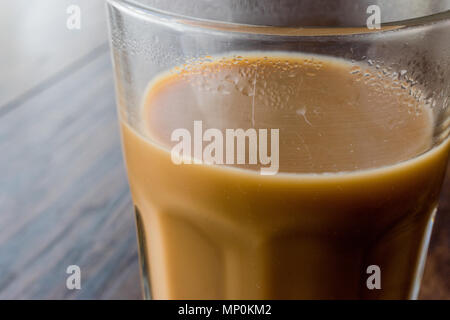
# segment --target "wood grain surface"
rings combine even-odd
[[[134,220],[131,202],[121,153],[115,104],[113,78],[107,41],[104,0],[17,0],[0,2],[0,20],[4,26],[0,30],[0,192],[0,299],[141,299]],[[450,241],[450,176],[448,172],[434,229],[420,297],[424,299],[450,299],[450,256],[448,252]],[[69,4],[79,4],[82,10],[82,29],[69,32],[65,26],[67,16],[66,9]],[[82,273],[82,290],[66,290],[66,267],[74,264],[80,266]]]
[[[15,107],[30,97],[61,79],[71,70],[75,70],[87,61],[84,58],[90,59],[89,53],[96,47],[106,47],[107,39],[105,5],[104,0],[2,0],[0,4],[0,19],[2,27],[0,33],[0,68],[1,72],[0,81],[0,114]],[[81,10],[81,30],[70,30],[65,26],[68,17],[67,8],[71,5],[78,5]]]

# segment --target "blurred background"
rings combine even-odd
[[[141,295],[134,221],[131,200],[121,153],[115,104],[113,75],[110,58],[104,0],[0,0],[0,115],[0,299],[140,299]],[[450,243],[450,173],[448,171],[434,228],[420,295],[421,299],[450,299],[450,256],[448,250]],[[81,290],[67,290],[66,285],[68,265],[78,265],[81,269]],[[80,7],[80,28],[69,29],[66,22],[73,12],[69,8],[73,5]]]

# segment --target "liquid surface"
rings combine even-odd
[[[377,298],[398,299],[414,297],[420,278],[420,270],[448,157],[448,141],[427,152],[431,145],[433,123],[430,110],[416,101],[392,79],[379,78],[372,70],[364,70],[349,63],[316,57],[272,56],[267,57],[248,55],[195,64],[189,64],[152,82],[146,93],[138,123],[130,123],[122,118],[122,137],[131,191],[136,210],[144,275],[150,279],[152,296],[157,299],[336,299]],[[174,129],[183,128],[193,131],[193,121],[203,121],[204,130],[214,127],[222,131],[229,128],[278,128],[280,143],[280,173],[289,173],[263,177],[254,171],[258,165],[238,165],[248,170],[235,170],[222,166],[173,164],[169,150],[174,144],[170,138]],[[367,286],[367,267],[377,265],[381,271],[381,290],[370,290]],[[305,173],[325,173],[348,172],[337,174],[305,175]]]
[[[314,173],[348,171],[378,167],[392,164],[412,158],[428,150],[431,145],[433,124],[430,110],[416,102],[400,84],[388,79],[378,79],[380,75],[339,60],[320,60],[314,57],[300,59],[292,55],[271,59],[262,57],[230,58],[188,66],[177,73],[160,79],[149,91],[144,110],[145,131],[156,143],[168,148],[172,148],[171,133],[178,128],[186,128],[193,134],[193,121],[202,121],[204,131],[211,127],[221,130],[225,136],[225,129],[279,129],[279,145],[280,172]],[[258,166],[240,166],[258,170]]]

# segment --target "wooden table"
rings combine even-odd
[[[0,2],[0,20],[3,26],[0,30],[0,257],[0,299],[140,299],[140,292],[137,249],[131,201],[121,154],[115,105],[113,79],[109,53],[103,0],[16,0]],[[450,298],[450,257],[448,250],[450,239],[450,176],[447,175],[439,213],[433,234],[421,294],[422,298]],[[79,265],[82,272],[82,290],[68,290],[66,286],[66,268],[70,265]],[[79,4],[82,14],[81,29],[71,31],[66,28],[67,8],[71,4]]]

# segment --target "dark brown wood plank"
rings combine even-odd
[[[0,167],[2,172],[0,186],[0,298],[25,299],[65,299],[140,298],[140,288],[138,280],[137,248],[131,202],[120,147],[114,98],[112,74],[108,52],[104,52],[101,56],[63,80],[29,100],[0,119]],[[79,265],[82,273],[82,290],[68,290],[65,285],[67,265]]]

